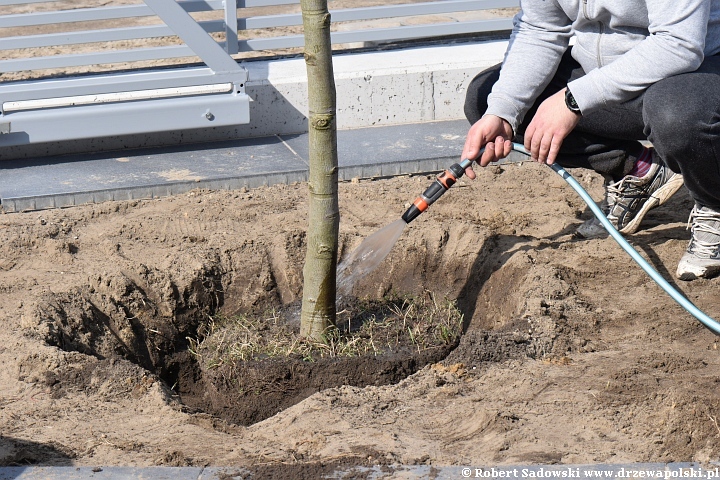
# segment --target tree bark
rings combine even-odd
[[[305,58],[308,81],[309,126],[309,225],[307,239],[307,253],[303,271],[304,285],[301,318],[301,336],[319,340],[336,319],[336,273],[339,225],[337,136],[336,119],[336,98],[330,38],[330,17],[326,0],[301,0],[305,45]]]

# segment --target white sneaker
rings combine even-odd
[[[676,274],[677,278],[681,280],[692,280],[703,277],[708,278],[720,274],[720,212],[708,208],[695,205],[689,217],[688,225],[691,229],[691,239],[686,251],[679,263]]]

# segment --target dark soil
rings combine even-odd
[[[394,384],[419,370],[426,365],[441,361],[455,345],[448,345],[420,351],[405,349],[380,355],[366,355],[358,357],[322,358],[312,362],[290,357],[276,357],[271,359],[244,361],[203,372],[193,368],[179,379],[179,392],[184,403],[191,408],[213,414],[230,422],[242,425],[250,425],[268,418],[316,393],[328,388],[346,385],[359,387]]]
[[[359,387],[394,384],[430,364],[442,361],[458,342],[419,348],[408,342],[405,331],[387,331],[387,335],[401,340],[388,347],[380,354],[303,359],[296,355],[236,361],[216,368],[207,368],[198,357],[190,353],[188,338],[197,337],[221,304],[214,293],[222,282],[213,270],[203,269],[177,302],[172,323],[161,317],[156,301],[126,275],[109,278],[99,278],[94,288],[76,290],[70,294],[48,295],[39,308],[35,335],[41,335],[46,343],[64,350],[96,357],[99,361],[64,370],[59,373],[43,372],[40,380],[56,398],[61,398],[67,389],[93,389],[99,375],[118,360],[128,360],[148,373],[139,385],[141,390],[158,380],[192,412],[210,414],[236,425],[250,425],[266,419],[324,389],[346,385]],[[280,329],[277,333],[299,337],[298,331]],[[384,312],[377,306],[373,311],[363,313],[365,318]],[[350,321],[355,329],[363,319],[359,317]]]

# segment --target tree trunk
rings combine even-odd
[[[304,286],[301,319],[301,336],[319,340],[328,327],[335,324],[336,314],[336,272],[339,230],[337,137],[336,122],[336,95],[332,62],[332,53],[330,39],[330,17],[326,0],[301,0],[305,42],[305,58],[308,81],[309,127],[309,226],[307,238],[307,252],[304,268]]]

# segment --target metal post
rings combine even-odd
[[[238,32],[237,9],[237,0],[224,0],[225,14],[226,47],[226,52],[231,55],[239,53],[238,42]]]

